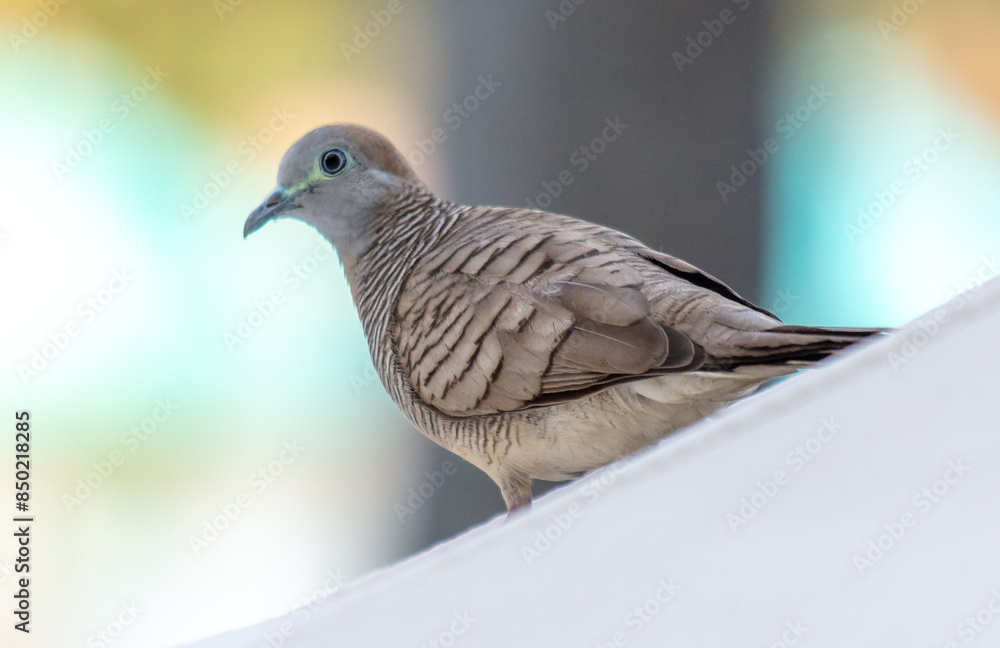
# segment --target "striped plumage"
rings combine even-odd
[[[334,244],[344,265],[375,366],[392,399],[424,434],[484,470],[499,484],[510,511],[531,502],[531,479],[565,480],[625,456],[751,392],[768,379],[792,372],[870,334],[874,331],[784,326],[776,317],[742,299],[722,283],[678,259],[650,249],[620,232],[573,218],[533,210],[459,206],[432,195],[386,139],[358,126],[336,125],[315,129],[292,147],[281,164],[278,190],[247,220],[245,235],[281,213],[308,221]]]

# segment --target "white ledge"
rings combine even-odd
[[[1000,623],[1000,280],[940,307],[892,335],[871,341],[664,441],[652,449],[540,498],[531,512],[503,525],[498,519],[345,588],[305,615],[302,611],[194,644],[198,648],[459,646],[463,647],[764,646],[931,646],[998,645]]]

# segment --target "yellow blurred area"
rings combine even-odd
[[[921,49],[925,60],[912,63],[930,65],[943,78],[951,81],[972,95],[1000,121],[1000,76],[996,72],[1000,67],[1000,4],[992,0],[952,0],[948,2],[937,2],[930,0],[899,0],[872,2],[868,0],[847,0],[839,2],[785,2],[782,6],[781,18],[777,23],[777,33],[787,40],[804,23],[847,23],[871,28],[886,42],[898,38]]]
[[[323,87],[315,109],[320,121],[343,120],[339,112],[361,117],[361,110],[379,111],[384,100],[388,106],[382,110],[395,114],[392,103],[406,100],[400,96],[367,97],[363,94],[373,86],[373,74],[385,63],[381,57],[399,53],[397,49],[372,48],[348,63],[339,43],[353,39],[353,28],[371,19],[360,3],[311,1],[278,3],[255,0],[173,0],[169,2],[128,2],[108,0],[71,1],[64,5],[51,1],[59,9],[40,30],[58,32],[58,38],[74,41],[85,57],[87,41],[109,42],[127,51],[130,60],[147,65],[159,65],[171,73],[171,91],[178,100],[228,129],[254,128],[253,115],[268,110],[277,100],[290,101],[310,88]],[[41,10],[38,1],[10,0],[0,7],[0,21],[15,27]],[[418,12],[386,27],[397,39],[428,32]],[[382,77],[377,84],[406,94],[428,90],[415,79]],[[433,53],[408,43],[403,48],[408,59],[428,59]],[[27,52],[30,42],[21,49]]]
[[[929,3],[920,13],[914,15],[911,35],[914,41],[925,50],[930,65],[974,100],[996,123],[1000,124],[1000,55],[1000,4],[987,0],[965,0],[944,4]]]

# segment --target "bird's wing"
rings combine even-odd
[[[648,300],[640,290],[642,275],[622,259],[633,254],[598,238],[581,237],[578,232],[528,231],[469,237],[442,246],[422,260],[410,274],[396,304],[392,329],[398,360],[414,391],[423,401],[446,414],[459,417],[509,411],[561,401],[650,373],[696,369],[704,361],[705,353],[684,334],[651,318]]]
[[[643,247],[635,250],[637,254],[674,276],[700,287],[713,292],[729,300],[773,318],[780,322],[779,318],[772,313],[743,298],[727,285],[715,277],[676,257]]]

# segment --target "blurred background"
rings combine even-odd
[[[4,0],[0,19],[0,174],[4,207],[0,214],[1,410],[10,417],[0,468],[0,500],[13,511],[13,411],[32,413],[33,633],[17,646],[169,646],[244,625],[299,607],[321,605],[338,587],[502,512],[502,499],[488,477],[419,436],[397,412],[375,376],[339,263],[319,235],[296,221],[282,221],[243,242],[242,222],[272,187],[281,155],[299,136],[323,122],[357,121],[387,134],[440,196],[467,203],[540,207],[614,226],[701,267],[794,324],[895,327],[1000,272],[1000,38],[1000,6],[990,0],[792,1],[719,0],[611,3],[598,0],[279,2],[264,0],[140,1]],[[0,543],[0,593],[11,601],[15,547],[8,531]],[[16,634],[5,622],[3,645]]]

